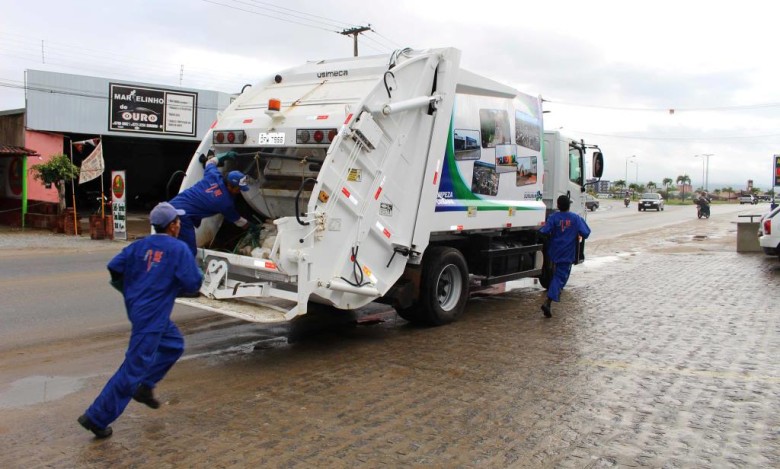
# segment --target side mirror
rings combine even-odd
[[[594,178],[601,178],[603,173],[604,165],[603,154],[597,151],[593,153],[592,159],[593,175]]]

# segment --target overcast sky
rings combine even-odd
[[[0,110],[24,107],[24,70],[35,69],[231,92],[266,75],[308,60],[352,56],[352,38],[337,33],[351,27],[371,25],[372,30],[359,36],[360,55],[388,53],[397,48],[457,47],[462,50],[462,66],[549,101],[545,105],[545,129],[558,129],[601,147],[606,159],[605,179],[661,183],[663,178],[689,174],[695,187],[701,186],[705,159],[693,155],[712,154],[709,158],[709,188],[744,189],[749,178],[764,191],[772,184],[772,155],[780,152],[780,60],[776,57],[778,4],[768,1],[610,1],[590,0],[500,1],[484,0],[472,2],[416,0],[371,1],[227,0],[137,0],[123,3],[103,0],[36,1],[0,0]]]

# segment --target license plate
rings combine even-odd
[[[285,134],[281,132],[277,132],[275,133],[260,133],[258,136],[258,144],[263,145],[283,145],[285,142]]]

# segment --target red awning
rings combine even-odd
[[[25,156],[23,155],[32,156],[40,156],[35,150],[33,150],[23,147],[1,144],[0,145],[0,157],[6,157]]]

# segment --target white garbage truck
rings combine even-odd
[[[237,206],[246,218],[255,220],[263,229],[244,234],[237,244],[235,227],[216,216],[204,220],[197,231],[198,259],[205,273],[200,298],[180,298],[178,302],[256,322],[285,321],[306,313],[311,301],[344,310],[357,309],[375,301],[391,304],[401,317],[419,324],[440,325],[453,321],[463,311],[471,290],[523,278],[546,277],[543,244],[538,231],[561,193],[571,197],[573,210],[584,214],[586,153],[590,150],[594,178],[600,178],[604,160],[599,149],[543,129],[541,101],[498,82],[462,69],[457,48],[400,50],[388,55],[311,62],[270,76],[242,92],[218,118],[191,159],[181,191],[201,180],[206,159],[218,156],[221,171],[241,170],[246,174],[251,189],[238,195]]]

